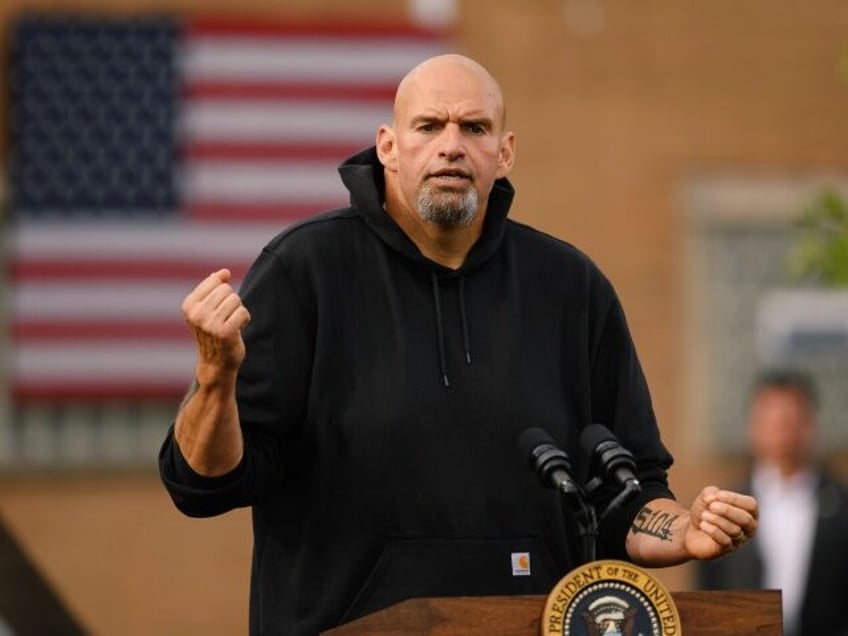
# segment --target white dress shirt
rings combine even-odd
[[[757,539],[763,563],[763,588],[782,590],[784,628],[787,634],[796,633],[806,582],[817,516],[817,477],[807,470],[785,480],[774,466],[755,467],[752,477],[752,488],[760,507]]]

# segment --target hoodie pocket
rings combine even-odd
[[[564,568],[557,568],[541,536],[501,538],[454,538],[396,537],[387,543],[370,574],[345,614],[343,622],[349,621],[410,598],[448,596],[479,596],[547,594],[564,573]]]

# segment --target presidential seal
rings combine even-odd
[[[626,562],[614,560],[591,561],[564,576],[548,595],[540,625],[540,636],[681,636],[682,632],[678,612],[671,595],[661,583],[639,567]]]

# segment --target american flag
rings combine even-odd
[[[8,232],[10,339],[9,373],[12,398],[17,401],[171,398],[183,393],[192,374],[194,347],[180,312],[181,299],[210,271],[229,266],[239,280],[264,243],[292,221],[348,201],[335,168],[347,155],[372,143],[377,126],[390,120],[393,92],[398,79],[418,62],[445,49],[445,34],[407,25],[293,24],[206,19],[146,18],[27,17],[14,25],[10,63],[10,154],[11,212]]]

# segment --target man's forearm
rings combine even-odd
[[[201,383],[195,380],[179,409],[175,424],[175,439],[183,456],[194,471],[202,475],[212,477],[223,475],[234,469],[240,463],[243,453],[243,439],[238,416],[238,411],[235,396],[235,378],[229,378],[210,385]]]

